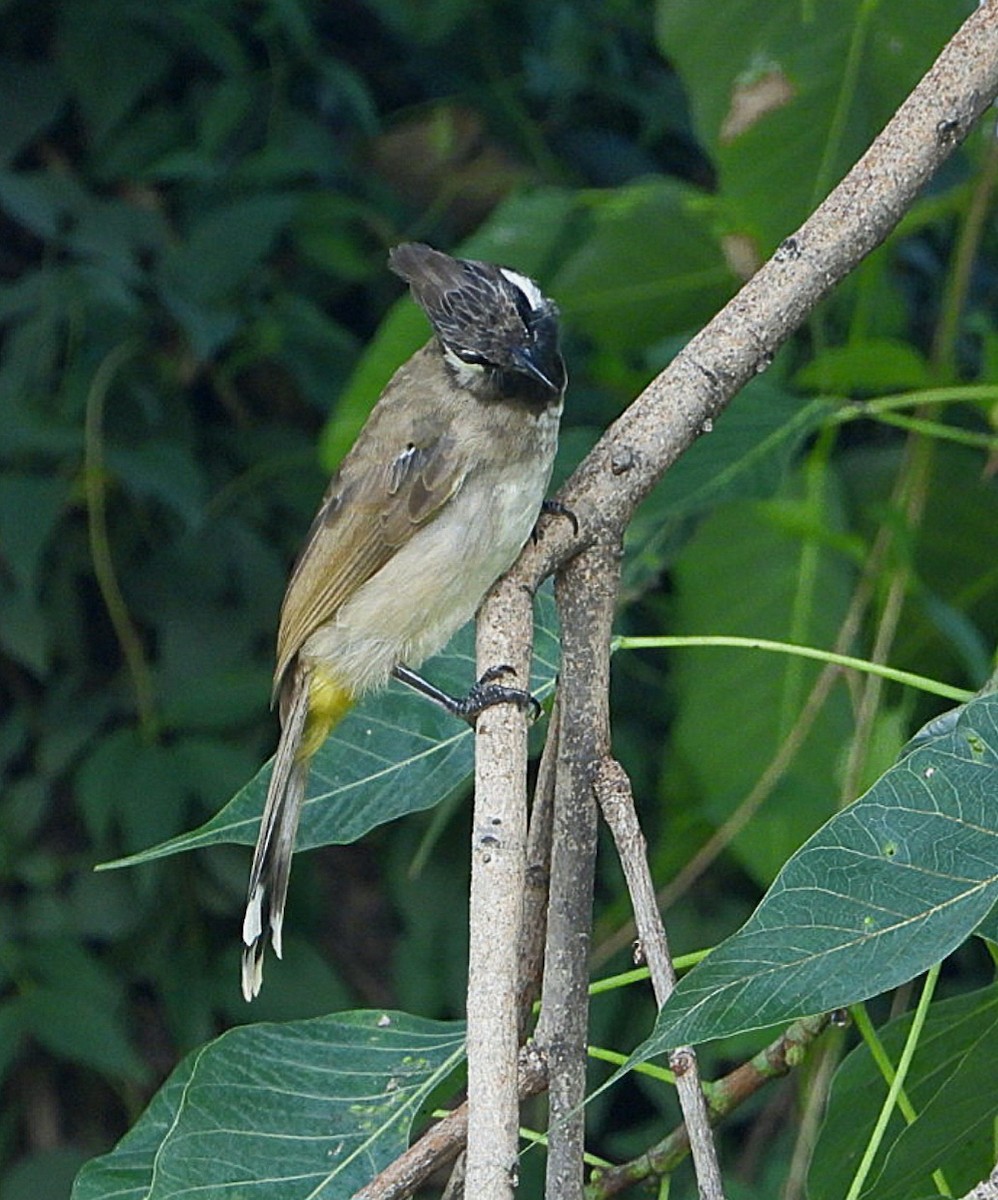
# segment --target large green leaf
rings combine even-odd
[[[719,194],[738,230],[758,236],[763,254],[796,227],[868,146],[971,8],[971,3],[939,4],[937,0],[824,0],[819,6],[794,0],[732,0],[722,5],[703,4],[701,0],[658,0],[657,25],[660,45],[686,85],[699,136],[716,161],[720,177]]]
[[[657,579],[692,530],[693,519],[735,499],[766,499],[777,492],[805,438],[815,431],[830,408],[820,400],[802,403],[800,397],[782,389],[767,378],[749,381],[706,436],[702,437],[676,461],[638,511],[626,533],[625,546],[624,589],[631,592]]]
[[[732,503],[710,515],[675,562],[676,595],[671,632],[682,635],[723,634],[764,637],[817,646],[832,647],[848,604],[852,572],[849,562],[834,551],[835,480],[833,476],[801,492],[801,479],[792,480],[778,501]],[[672,749],[692,802],[706,820],[719,827],[749,795],[790,733],[822,668],[818,664],[736,650],[705,648],[678,651],[672,671],[678,716],[672,731]],[[732,850],[762,886],[769,884],[788,857],[835,809],[834,779],[842,749],[853,729],[846,696],[841,688],[832,692],[772,794],[732,843]],[[680,786],[680,780],[669,778],[667,787]]]
[[[597,345],[619,352],[645,353],[651,344],[692,329],[708,320],[734,291],[736,280],[726,261],[702,197],[694,188],[665,178],[586,195],[589,226],[550,285],[552,292],[560,301],[570,328],[586,333]]]
[[[748,922],[683,979],[659,1015],[654,1033],[635,1055],[640,1061],[667,1048],[759,1028],[855,1003],[907,981],[950,953],[972,932],[998,899],[998,693],[968,701],[954,721],[940,722],[940,733],[928,732],[856,802],[830,820],[788,862]]]
[[[423,1102],[463,1060],[464,1025],[431,1021],[402,1014],[358,1011],[279,1025],[254,1025],[235,1028],[184,1059],[164,1084],[138,1123],[111,1153],[86,1164],[75,1182],[72,1200],[161,1200],[225,1195],[250,1200],[341,1200],[360,1188],[406,1147],[409,1129]]]
[[[963,1194],[993,1166],[993,1122],[998,1103],[998,984],[932,1005],[904,1086],[917,1116],[909,1127],[896,1109],[870,1177],[872,1182],[867,1193],[879,1200],[905,1200],[931,1186],[931,1172],[941,1167],[954,1194]],[[847,1056],[834,1077],[826,1116],[809,1172],[808,1193],[810,1200],[840,1200],[844,1197],[889,1088],[865,1043]],[[877,1032],[890,1061],[897,1065],[913,1016],[908,1013]]]
[[[473,736],[469,727],[405,687],[393,682],[385,691],[365,700],[342,721],[313,759],[297,842],[297,850],[353,842],[376,826],[409,813],[431,807],[467,785],[473,772]],[[271,770],[269,761],[214,817],[198,829],[105,866],[131,866],[184,851],[221,843],[254,844]],[[553,597],[547,588],[538,597],[532,693],[542,699],[552,689],[557,669],[558,647]],[[475,677],[474,630],[470,624],[457,635],[446,652],[428,663],[425,674],[444,688],[463,695]]]

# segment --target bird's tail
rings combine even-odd
[[[308,688],[302,680],[296,682],[283,720],[281,733],[250,873],[246,908],[243,922],[242,989],[246,1001],[252,1000],[260,990],[268,926],[275,953],[282,957],[282,928],[293,849],[307,782],[309,759],[300,753],[308,714]]]
[[[310,761],[329,733],[352,706],[354,696],[318,667],[307,669],[298,664],[281,699],[281,733],[249,877],[247,903],[243,921],[242,992],[248,1002],[260,991],[267,929],[276,955],[282,957],[282,928],[294,845],[307,784]]]

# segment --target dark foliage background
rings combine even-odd
[[[384,268],[388,246],[412,238],[505,260],[538,276],[563,307],[572,383],[561,472],[837,179],[929,63],[963,14],[930,2],[831,5],[816,29],[790,4],[647,5],[640,0],[478,3],[473,0],[6,0],[0,8],[0,768],[0,1191],[6,1200],[66,1195],[78,1164],[116,1142],[182,1054],[248,1015],[237,989],[237,937],[248,854],[231,846],[107,874],[91,868],[200,824],[256,771],[275,741],[269,698],[273,632],[287,570],[335,459],[395,365],[426,333],[411,310],[388,311],[402,289]],[[998,622],[992,389],[923,413],[925,440],[828,403],[948,384],[998,385],[996,228],[972,214],[995,158],[984,137],[973,139],[891,242],[870,260],[748,394],[720,461],[652,499],[633,532],[626,571],[626,632],[741,632],[832,645],[878,537],[893,530],[852,649],[861,654],[886,627],[891,662],[973,688],[987,676]],[[386,1005],[432,1017],[463,1011],[466,810],[454,805],[381,828],[363,843],[302,857],[295,868],[286,964],[271,972],[253,1020]],[[815,677],[808,669],[699,651],[675,657],[619,655],[615,682],[616,748],[632,771],[662,884],[733,814],[787,735]],[[710,946],[738,925],[799,841],[889,762],[913,727],[939,707],[887,689],[857,729],[859,690],[838,685],[791,769],[669,918],[678,950]],[[791,1086],[740,1113],[727,1149],[744,1196],[773,1195],[792,1152]],[[594,1138],[605,1155],[635,1153],[662,1124],[661,1097],[634,1082],[593,1106]],[[609,854],[600,878],[596,960],[601,972],[626,964],[626,897]],[[651,999],[618,992],[595,1005],[593,1041],[628,1050],[652,1025]],[[804,107],[780,99],[781,72],[743,59],[760,29],[773,36],[801,74]],[[984,953],[968,947],[948,971],[954,991],[989,978]],[[709,1047],[708,1075],[756,1048],[742,1037]],[[777,126],[736,109],[755,87]]]

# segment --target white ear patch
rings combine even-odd
[[[527,277],[509,268],[501,267],[500,272],[506,279],[520,289],[526,297],[532,309],[536,311],[544,305],[544,296],[534,281]]]
[[[459,386],[469,388],[483,377],[484,367],[480,365],[466,362],[462,359],[448,346],[444,344],[443,351],[445,360],[453,372],[455,379]]]

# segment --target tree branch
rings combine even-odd
[[[597,544],[569,562],[556,579],[556,593],[562,630],[562,657],[559,694],[560,713],[548,921],[541,1011],[534,1041],[547,1056],[549,1069],[549,1121],[546,1195],[553,1200],[581,1200],[583,1192],[584,1097],[587,1060],[589,952],[597,833],[597,812],[590,781],[592,764],[609,751],[609,676],[610,632],[615,607],[621,550],[619,542]]]
[[[429,1128],[415,1143],[353,1196],[351,1200],[406,1200],[437,1170],[455,1160],[468,1143],[468,1105],[466,1101]],[[543,1091],[547,1080],[547,1071],[543,1056],[527,1048],[519,1055],[518,1088],[520,1097],[524,1099]]]
[[[468,1055],[468,1151],[466,1169],[466,1193],[478,1200],[512,1200],[517,1171],[519,1116],[517,1061],[519,1045],[517,992],[519,954],[526,871],[526,810],[527,734],[525,713],[510,703],[485,709],[476,724],[476,768],[472,842],[469,975],[467,999]],[[477,656],[480,673],[499,664],[510,665],[525,686],[529,684],[533,631],[531,606],[508,604],[506,591],[499,587],[486,598],[478,626]]]

